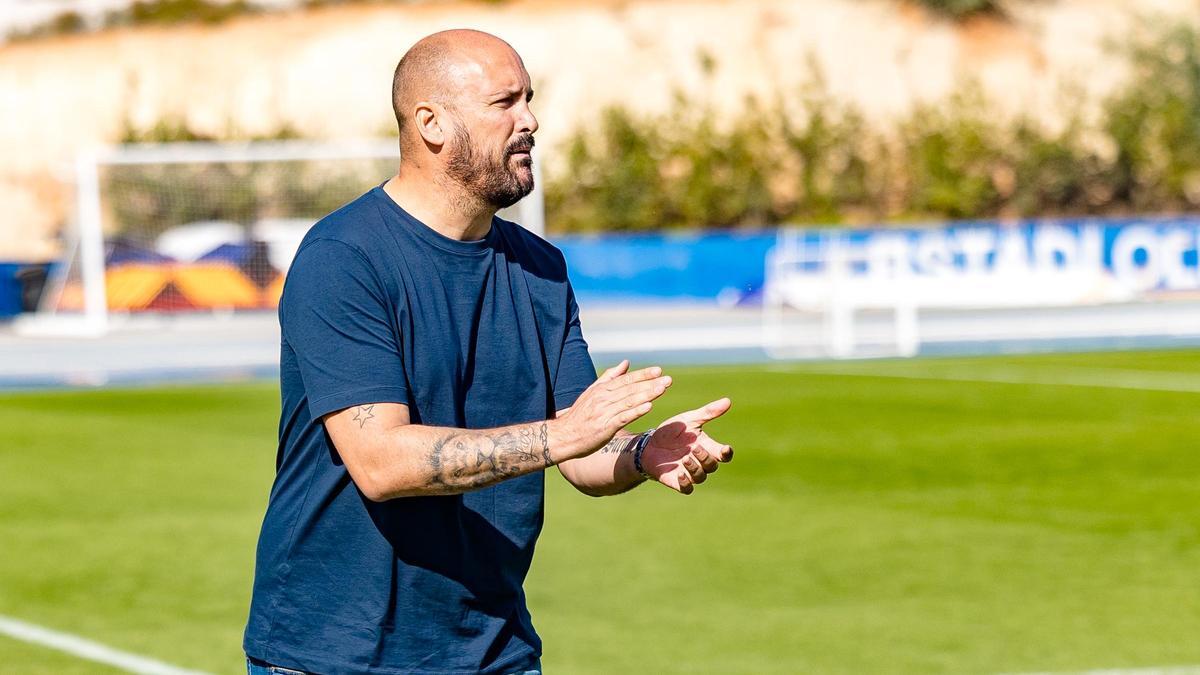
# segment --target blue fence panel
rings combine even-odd
[[[727,231],[692,232],[679,234],[616,234],[558,237],[553,241],[565,254],[573,287],[581,301],[633,301],[674,300],[719,302],[731,304],[752,299],[762,286],[766,253],[775,245],[777,234],[773,229],[741,232]]]
[[[14,316],[22,311],[22,287],[17,275],[18,271],[24,266],[19,263],[0,262],[0,318]]]
[[[1028,220],[1012,223],[977,221],[901,228],[887,227],[834,230],[854,244],[891,250],[904,260],[913,273],[935,275],[949,271],[986,273],[1012,264],[1039,270],[1050,266],[1101,269],[1116,280],[1145,293],[1200,290],[1200,217],[1194,216],[1109,219],[1074,219]],[[697,301],[727,304],[756,302],[763,284],[767,254],[776,245],[778,230],[760,230],[747,232],[714,231],[679,234],[615,234],[559,237],[554,240],[566,255],[573,285],[582,301]],[[813,228],[793,233],[804,241],[815,241],[830,231]]]

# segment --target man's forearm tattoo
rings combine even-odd
[[[601,454],[633,454],[638,436],[634,435],[617,435],[606,444],[600,448],[597,452]]]
[[[548,439],[547,423],[543,422],[499,431],[454,431],[434,441],[428,457],[428,463],[431,470],[429,481],[430,487],[441,487],[449,494],[477,488],[552,465]]]
[[[548,425],[544,423],[539,426],[539,441],[541,445],[544,468],[548,468],[553,465],[553,463],[548,442]]]

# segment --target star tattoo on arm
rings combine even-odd
[[[374,407],[374,404],[370,405],[359,406],[357,409],[353,421],[359,422],[360,428],[363,428],[367,421],[375,417],[372,411]]]

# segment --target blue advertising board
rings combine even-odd
[[[581,301],[698,301],[731,304],[754,297],[761,289],[764,277],[764,263],[767,253],[777,243],[777,233],[774,229],[753,231],[715,231],[663,234],[614,234],[558,237],[552,241],[564,252],[574,290]]]
[[[763,286],[768,256],[782,238],[814,245],[834,235],[864,250],[861,273],[871,274],[871,265],[903,265],[914,275],[987,274],[1012,270],[1089,269],[1106,275],[1138,295],[1200,291],[1200,216],[1115,219],[1034,220],[1012,223],[989,221],[955,223],[941,226],[895,228],[807,229],[696,232],[683,234],[618,234],[558,237],[554,241],[566,255],[573,285],[582,301],[695,301],[727,304],[755,302]]]
[[[9,262],[0,262],[0,318],[11,317],[21,312],[22,287],[18,275],[23,266],[21,263]]]

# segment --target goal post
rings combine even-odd
[[[76,209],[62,237],[62,258],[53,267],[36,312],[21,320],[18,330],[27,334],[98,335],[134,317],[208,313],[218,315],[275,308],[286,271],[303,235],[317,220],[394,174],[399,156],[394,138],[330,142],[298,140],[245,142],[201,142],[117,145],[80,152],[74,167]],[[532,194],[499,214],[542,236],[544,232],[543,198],[539,180]]]
[[[918,301],[913,291],[913,275],[903,251],[867,247],[850,232],[833,229],[811,230],[783,228],[765,262],[763,308],[763,342],[766,353],[773,358],[828,357],[841,359],[869,356],[914,356],[920,349]],[[863,321],[861,314],[873,314],[869,323]]]

